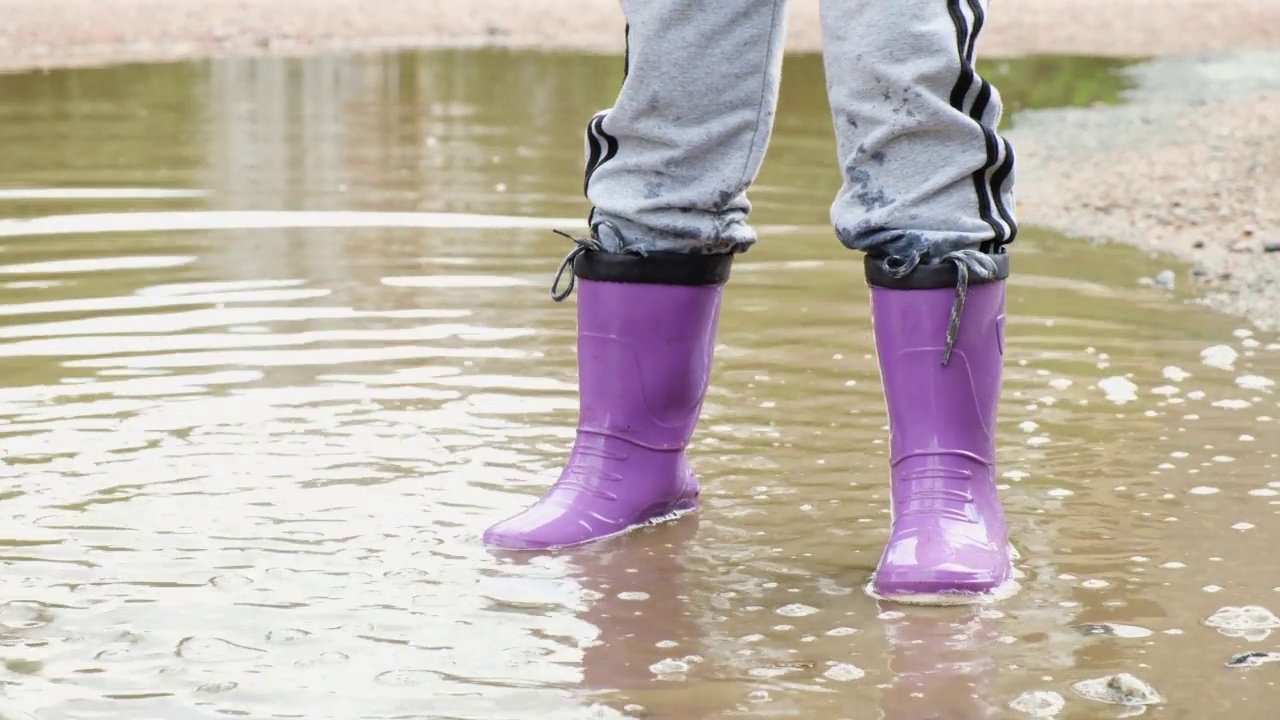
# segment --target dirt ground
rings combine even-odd
[[[1280,54],[1264,50],[1280,47],[1280,0],[996,0],[979,51],[987,57],[1050,53],[1166,58],[1138,69],[1139,88],[1124,107],[1052,111],[1019,116],[1012,135],[1020,160],[1017,189],[1019,220],[1094,239],[1126,242],[1176,255],[1196,265],[1191,276],[1173,281],[1197,283],[1208,305],[1246,316],[1262,328],[1280,329],[1280,124]],[[294,53],[333,49],[493,45],[617,53],[623,48],[621,10],[613,0],[0,0],[0,71],[239,54]],[[788,49],[800,52],[819,50],[818,0],[792,0]]]

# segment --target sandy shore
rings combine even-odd
[[[498,45],[614,52],[622,50],[622,15],[617,0],[0,0],[0,68],[14,69],[205,56],[228,53],[305,51],[324,48]],[[1116,56],[1152,56],[1280,43],[1280,3],[1275,0],[996,0],[982,38],[982,53],[988,57],[1044,53],[1066,53]],[[819,49],[818,0],[791,0],[788,49],[799,52]]]
[[[1166,56],[1136,69],[1140,86],[1124,107],[1040,112],[1019,116],[1012,135],[1020,155],[1018,209],[1022,223],[1054,227],[1079,236],[1125,242],[1175,254],[1197,265],[1191,278],[1211,306],[1246,316],[1264,328],[1280,329],[1280,129],[1273,120],[1280,112],[1280,52],[1249,52],[1249,48],[1280,48],[1280,0],[996,0],[980,49],[985,57],[1064,53],[1128,57]],[[0,71],[260,53],[298,53],[334,49],[495,45],[614,53],[622,51],[622,14],[613,0],[0,0]],[[819,49],[818,0],[792,0],[788,44],[793,53]]]
[[[1019,151],[1018,210],[1023,222],[1057,228],[1071,235],[1102,241],[1118,241],[1172,254],[1192,264],[1192,272],[1173,281],[1196,285],[1206,305],[1244,316],[1265,330],[1280,330],[1280,128],[1273,119],[1280,114],[1280,48],[1164,58],[1132,69],[1137,86],[1125,104],[1114,107],[1041,111],[1019,114],[1009,135]]]

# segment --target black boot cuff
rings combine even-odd
[[[955,288],[959,282],[958,268],[953,262],[947,262],[936,264],[920,264],[903,277],[895,277],[885,258],[875,258],[867,254],[864,259],[865,274],[868,285],[887,289],[916,290]],[[1008,279],[1010,268],[1009,253],[1001,253],[988,256],[996,263],[996,273],[991,278],[982,278],[973,272],[969,273],[968,284],[977,285]]]
[[[618,254],[592,250],[580,253],[574,260],[573,271],[577,278],[596,281],[687,286],[709,286],[725,284],[729,278],[733,254],[707,255],[666,252],[650,252],[644,256],[628,253]]]

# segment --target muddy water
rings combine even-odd
[[[0,716],[8,718],[482,718],[1008,718],[1036,700],[1065,718],[1123,717],[1136,711],[1081,698],[1072,684],[1124,671],[1152,684],[1166,699],[1149,718],[1268,717],[1280,667],[1224,668],[1232,654],[1275,648],[1269,629],[1208,628],[1203,622],[1225,606],[1280,606],[1275,547],[1279,346],[1170,292],[1138,282],[1172,265],[1118,248],[1094,248],[1030,229],[1020,241],[1012,283],[1000,457],[1023,589],[995,607],[928,609],[880,605],[861,592],[886,534],[884,418],[857,259],[840,250],[823,224],[834,180],[827,121],[813,58],[791,63],[777,141],[754,200],[765,241],[734,267],[713,384],[693,450],[707,497],[702,514],[581,552],[519,558],[492,556],[476,542],[482,527],[528,503],[557,473],[575,418],[572,304],[553,305],[546,286],[566,245],[546,228],[580,226],[580,120],[608,102],[619,69],[612,60],[465,53],[422,56],[243,61],[0,77],[0,474]],[[1072,65],[1005,67],[1012,105],[1104,99],[1114,83],[1094,71],[1072,83]]]

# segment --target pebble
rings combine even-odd
[[[1280,653],[1273,652],[1252,651],[1237,654],[1233,656],[1225,663],[1227,667],[1233,668],[1254,667],[1264,664],[1280,661]]]

